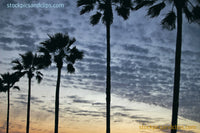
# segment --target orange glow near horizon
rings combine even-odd
[[[104,133],[106,132],[105,117],[96,117],[72,114],[68,112],[60,112],[59,131],[59,133]],[[52,112],[47,112],[43,110],[37,110],[35,106],[33,106],[31,111],[30,132],[31,133],[53,133],[54,129],[54,113]],[[142,123],[140,123],[133,119],[129,118],[125,116],[120,116],[120,114],[117,118],[116,116],[111,117],[111,132],[114,133],[138,133],[142,132],[151,133],[164,133],[164,131],[158,129],[152,130],[154,129],[140,129],[140,126],[142,126]],[[21,133],[25,132],[26,128],[26,107],[22,110],[18,107],[12,105],[11,107],[10,120],[10,133]],[[143,126],[157,126],[161,126],[166,124],[166,120],[170,122],[169,113],[171,111],[157,107],[155,110],[163,112],[159,114],[158,112],[153,112],[154,108],[150,108],[152,106],[146,105],[146,107],[145,107],[141,104],[137,106],[139,109],[143,107],[145,110],[145,108],[149,108],[149,111],[144,111],[146,110],[136,112],[132,112],[133,116],[135,115],[145,117],[150,119],[149,115],[150,116],[154,119],[156,120],[159,116],[164,120],[158,122],[150,123]],[[197,127],[196,129],[192,130],[190,130],[196,133],[200,132],[200,124],[196,122],[185,119],[180,117],[179,120],[179,124],[184,125],[192,126],[192,125]],[[5,132],[6,122],[6,115],[2,116],[4,117],[1,117],[0,123],[4,128],[0,128],[0,132]],[[1,114],[6,114],[6,111],[1,109]],[[129,103],[131,107],[132,106],[136,103]],[[3,106],[6,107],[6,104],[3,104]],[[112,114],[114,113],[116,112],[112,112]],[[117,97],[115,100],[118,99]],[[144,113],[147,112],[146,114]]]
[[[85,90],[81,90],[75,89],[69,89],[65,90],[63,89],[60,97],[59,128],[59,133],[106,133],[105,103],[105,95],[102,93],[91,91]],[[111,133],[138,133],[142,132],[151,133],[160,133],[169,132],[169,130],[164,131],[157,129],[140,129],[140,126],[165,126],[170,124],[171,120],[171,110],[161,107],[153,105],[142,103],[129,101],[128,99],[123,99],[114,95],[112,95],[111,122]],[[54,133],[54,97],[51,95],[45,99],[44,97],[38,95],[39,99],[35,98],[39,102],[32,100],[31,108],[30,127],[30,133]],[[21,101],[21,99],[16,99],[12,96],[11,100],[10,111],[10,125],[9,129],[10,133],[24,133],[26,129],[26,101]],[[0,105],[0,111],[1,115],[0,122],[0,133],[4,133],[6,130],[6,113],[7,106],[6,95],[4,95],[3,100]],[[196,126],[196,128],[191,130],[185,129],[183,131],[192,131],[195,133],[200,133],[200,123],[196,122],[180,117],[179,116],[178,125]],[[75,96],[79,97],[83,101],[86,103],[75,101],[68,96]],[[92,103],[102,103],[96,105]],[[89,97],[82,97],[86,95]],[[33,94],[38,92],[33,92]]]

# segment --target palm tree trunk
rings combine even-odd
[[[106,100],[107,104],[106,108],[107,114],[106,118],[107,118],[106,122],[106,126],[107,130],[106,133],[110,133],[110,110],[111,94],[111,79],[110,64],[110,26],[107,25],[107,77],[106,84],[107,82],[106,87]]]
[[[175,65],[174,80],[174,86],[173,99],[172,116],[172,126],[171,133],[176,133],[177,131],[177,123],[179,102],[179,98],[180,82],[180,78],[181,62],[181,55],[182,39],[182,9],[181,7],[177,7],[177,27],[178,25],[177,32],[176,49],[175,61]]]
[[[55,105],[55,131],[53,132],[58,133],[58,129],[59,119],[59,94],[60,82],[61,72],[61,68],[58,68],[57,79],[56,90]]]
[[[107,69],[106,84],[106,113],[107,111],[106,116],[106,133],[110,133],[110,110],[111,94],[111,76],[110,63],[111,59],[110,55],[111,57],[110,46],[110,20],[107,20],[106,24],[107,44]],[[107,9],[109,13],[110,10],[113,10],[108,8],[111,8],[111,1],[109,0],[107,0],[107,7],[108,5]]]
[[[8,86],[7,99],[7,124],[6,133],[9,133],[9,119],[10,105],[10,89],[9,88],[11,87]]]
[[[28,80],[28,98],[27,111],[27,120],[26,133],[29,133],[30,119],[30,107],[31,93],[31,77],[29,77]]]

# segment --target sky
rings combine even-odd
[[[84,52],[84,59],[75,64],[76,72],[72,74],[67,73],[65,66],[62,71],[60,94],[60,120],[59,131],[65,133],[98,133],[105,132],[105,92],[106,58],[106,31],[105,26],[101,23],[95,26],[89,25],[89,17],[94,12],[82,15],[79,14],[81,8],[77,8],[75,0],[0,0],[0,67],[1,73],[12,72],[12,66],[11,61],[19,57],[19,55],[29,51],[36,51],[41,42],[48,39],[47,33],[51,35],[58,33],[67,33],[72,37],[76,38],[75,46]],[[160,132],[162,133],[169,132],[169,130],[143,130],[139,128],[142,125],[170,125],[171,121],[171,111],[173,91],[173,82],[176,30],[170,31],[163,29],[160,23],[162,18],[171,8],[162,12],[160,17],[153,19],[146,16],[147,9],[143,9],[139,11],[131,12],[129,19],[125,21],[114,13],[114,21],[111,27],[111,75],[112,85],[111,130],[113,133],[132,132]],[[184,129],[179,132],[196,133],[200,131],[200,47],[200,28],[198,24],[189,24],[186,19],[183,19],[183,38],[180,91],[179,124],[193,126],[197,127],[190,130]],[[47,69],[42,70],[44,77],[43,81],[38,85],[34,78],[32,84],[31,112],[30,133],[53,133],[54,121],[54,109],[55,89],[57,73],[55,65],[53,65]],[[11,133],[20,133],[25,131],[27,96],[27,80],[24,76],[17,85],[22,89],[20,91],[12,90],[11,95],[10,129]],[[63,3],[65,8],[7,8],[7,3],[40,3]],[[0,93],[0,132],[5,132],[6,124],[6,93]]]

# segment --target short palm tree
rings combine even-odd
[[[134,9],[138,9],[144,6],[151,6],[148,11],[148,15],[150,15],[150,17],[155,17],[159,15],[162,9],[164,9],[166,5],[166,2],[170,3],[172,6],[171,10],[165,17],[162,21],[161,23],[163,26],[163,28],[167,28],[167,29],[171,30],[175,29],[176,24],[175,24],[177,20],[177,31],[175,59],[175,63],[174,82],[173,102],[172,113],[172,125],[173,127],[177,126],[178,109],[179,105],[179,100],[180,80],[181,62],[181,58],[182,38],[182,18],[183,12],[190,23],[191,22],[200,23],[200,0],[135,0],[137,5]],[[172,128],[170,133],[175,133],[177,132],[177,128]],[[176,8],[176,12],[174,11],[174,7]]]
[[[39,70],[44,68],[46,64],[45,65],[43,60],[42,62],[42,58],[41,58],[35,54],[35,55],[31,52],[26,52],[24,55],[20,54],[21,59],[17,59],[11,62],[14,64],[13,69],[14,70],[18,71],[17,72],[22,74],[22,76],[25,75],[27,75],[28,81],[28,96],[27,113],[27,120],[26,129],[26,133],[29,133],[30,117],[30,108],[31,92],[31,81],[34,76],[36,77],[36,79],[38,82],[39,83],[41,82],[43,75]]]
[[[119,16],[122,16],[125,20],[128,19],[130,13],[130,9],[132,9],[132,5],[131,0],[78,0],[77,2],[77,6],[82,8],[80,12],[81,15],[89,12],[95,9],[96,7],[96,13],[90,17],[90,22],[93,26],[94,25],[98,24],[101,19],[104,25],[105,23],[106,28],[107,48],[107,65],[106,84],[106,126],[106,132],[109,133],[110,133],[110,111],[111,93],[111,76],[110,63],[111,59],[110,54],[111,54],[110,49],[110,29],[111,25],[113,22],[113,5]]]
[[[12,88],[20,90],[19,89],[19,87],[18,86],[14,86],[15,83],[18,82],[20,77],[18,73],[10,73],[12,74],[8,73],[4,73],[6,74],[1,74],[0,83],[0,92],[7,92],[7,124],[6,133],[9,133],[9,120],[10,104],[10,89]]]
[[[67,71],[70,73],[74,73],[75,71],[74,64],[77,60],[81,60],[83,57],[83,52],[79,51],[75,46],[71,48],[71,47],[74,43],[76,41],[75,38],[71,38],[66,34],[58,33],[52,36],[49,35],[49,39],[41,43],[43,46],[39,48],[39,52],[43,53],[43,56],[46,61],[51,63],[53,61],[51,61],[52,59],[55,63],[58,71],[57,72],[57,78],[55,102],[55,127],[54,132],[57,133],[58,133],[59,115],[59,92],[60,88],[61,72],[62,69],[65,62],[67,65]]]

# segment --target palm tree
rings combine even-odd
[[[151,6],[148,11],[148,15],[150,15],[150,17],[155,17],[159,15],[162,9],[164,9],[166,5],[166,2],[168,2],[172,5],[172,9],[165,17],[162,21],[161,23],[163,26],[163,28],[167,28],[167,29],[171,30],[175,29],[176,24],[175,24],[177,20],[177,31],[175,59],[175,65],[174,80],[173,97],[172,116],[172,127],[176,127],[177,125],[178,110],[179,104],[179,100],[180,80],[181,62],[181,58],[182,38],[182,18],[183,12],[190,23],[191,22],[200,23],[200,0],[164,0],[160,1],[156,0],[148,0],[150,1],[144,0],[136,0],[137,5],[134,9],[138,9],[144,6]],[[177,132],[177,128],[172,128],[170,133],[175,133]],[[174,11],[174,7],[176,7],[176,12]]]
[[[36,79],[38,82],[39,83],[41,82],[43,75],[39,70],[44,68],[45,66],[45,65],[40,57],[36,54],[35,55],[31,52],[26,52],[24,55],[20,54],[21,59],[17,59],[11,62],[14,64],[13,70],[16,70],[17,72],[22,74],[22,76],[25,75],[27,75],[28,81],[28,96],[27,113],[27,120],[26,129],[26,133],[29,133],[30,117],[30,108],[31,92],[31,81],[34,76],[36,77]]]
[[[112,6],[116,6],[114,7],[117,12],[119,16],[123,17],[125,20],[128,19],[130,13],[130,9],[132,9],[132,5],[131,0],[78,0],[77,2],[77,6],[82,8],[80,12],[81,15],[89,12],[95,9],[96,7],[96,13],[90,17],[90,22],[93,26],[99,23],[99,22],[101,19],[104,25],[105,23],[106,29],[107,47],[107,64],[106,83],[106,126],[106,132],[109,133],[110,133],[110,111],[111,93],[111,78],[110,63],[111,59],[110,54],[111,54],[110,49],[110,29],[111,25],[113,22],[113,11]]]
[[[68,64],[67,65],[67,71],[70,73],[74,73],[75,71],[74,64],[76,61],[77,60],[81,60],[83,57],[83,52],[79,51],[75,45],[72,49],[71,47],[74,43],[76,41],[75,38],[70,38],[67,34],[58,33],[52,36],[49,35],[49,39],[41,43],[43,46],[39,48],[39,52],[42,52],[45,60],[51,64],[51,59],[55,62],[57,69],[57,80],[55,98],[55,127],[54,132],[57,133],[58,133],[59,115],[59,92],[60,88],[61,72],[64,63]]]
[[[19,87],[18,86],[14,86],[15,83],[19,81],[19,74],[17,73],[10,73],[12,74],[8,73],[4,73],[6,74],[1,74],[0,83],[0,92],[7,92],[7,124],[6,133],[9,133],[9,120],[10,104],[10,90],[11,88],[16,89],[20,90],[19,89]]]

